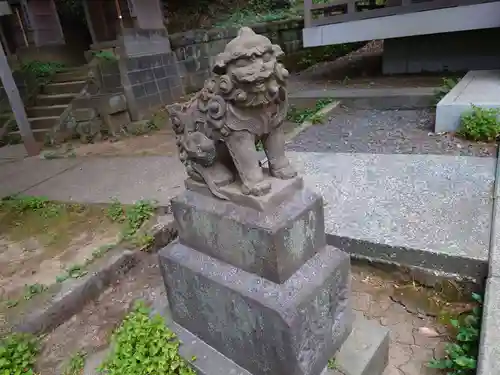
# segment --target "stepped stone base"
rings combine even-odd
[[[382,375],[388,361],[389,339],[389,330],[378,323],[367,319],[360,313],[355,313],[351,332],[335,357],[336,369],[325,368],[321,375]],[[232,361],[209,345],[181,326],[173,321],[167,300],[160,298],[155,300],[153,308],[153,314],[159,314],[164,317],[168,326],[178,337],[182,344],[179,349],[180,355],[194,367],[199,375],[219,375],[223,374],[240,375],[253,375]],[[89,370],[95,368],[100,360],[92,362],[92,366],[86,366]],[[84,374],[95,375],[90,370]]]
[[[320,374],[329,360],[336,353],[351,331],[352,314],[348,303],[350,268],[348,255],[328,245],[322,249],[283,284],[278,284],[225,263],[176,242],[160,251],[160,263],[174,320],[206,343],[255,375],[313,375]]]

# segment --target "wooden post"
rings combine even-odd
[[[312,17],[311,12],[312,4],[312,0],[304,0],[304,24],[305,28],[308,28],[312,26]]]
[[[39,154],[41,147],[35,140],[26,113],[23,103],[16,85],[3,48],[0,42],[0,78],[8,98],[22,137],[24,145],[29,156],[34,156]]]
[[[83,0],[83,7],[87,23],[88,28],[92,39],[93,44],[95,44],[98,42],[94,28],[93,22],[90,13],[88,2],[88,0]]]

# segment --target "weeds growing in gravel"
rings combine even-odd
[[[433,360],[427,365],[431,368],[444,370],[446,375],[473,375],[476,371],[482,311],[482,297],[478,294],[473,294],[473,298],[478,305],[469,312],[449,321],[452,331],[455,336],[455,342],[447,344],[445,348],[445,357],[440,359]]]

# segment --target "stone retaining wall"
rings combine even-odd
[[[192,30],[187,32],[172,34],[170,36],[170,41],[171,47],[177,58],[183,87],[186,93],[197,91],[202,87],[205,80],[211,75],[211,71],[214,61],[214,57],[224,49],[227,43],[237,35],[238,28],[228,28],[226,29]],[[254,25],[250,27],[257,33],[262,34],[271,39],[273,43],[279,44],[283,49],[285,54],[289,55],[302,49],[302,37],[303,21],[300,17],[295,19],[278,21]]]
[[[173,103],[186,94],[202,89],[205,80],[210,77],[215,56],[224,50],[227,43],[236,36],[239,28],[196,30],[169,35],[163,30],[143,30],[127,29],[111,48],[106,48],[116,56],[116,60],[100,61],[96,70],[101,94],[125,93],[132,120],[141,120],[160,106]],[[254,31],[267,36],[275,43],[280,45],[286,54],[290,55],[302,49],[302,36],[303,20],[299,18],[288,20],[278,21],[250,26]]]

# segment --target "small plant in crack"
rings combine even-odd
[[[445,357],[433,360],[429,362],[428,367],[443,370],[446,375],[472,375],[476,373],[478,351],[482,311],[482,297],[478,294],[473,294],[472,296],[477,305],[470,311],[461,315],[456,318],[449,321],[452,330],[455,336],[454,342],[447,344],[445,348]]]

